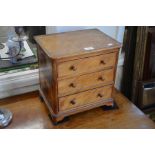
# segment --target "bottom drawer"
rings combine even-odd
[[[79,106],[92,103],[98,102],[106,99],[111,98],[112,92],[112,88],[113,86],[111,85],[107,85],[109,86],[105,86],[100,88],[94,89],[79,93],[72,95],[67,96],[59,98],[59,109],[60,111],[67,110],[74,108],[78,106]]]

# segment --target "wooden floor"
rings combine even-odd
[[[26,94],[1,100],[0,101],[0,107],[4,107],[7,108],[13,112],[13,119],[11,123],[7,128],[28,128],[41,129],[48,128],[52,129],[63,128],[95,128],[93,129],[100,128],[155,128],[155,123],[151,120],[145,115],[134,105],[128,100],[120,93],[117,90],[113,95],[119,107],[119,109],[108,111],[103,111],[102,108],[97,108],[89,111],[74,115],[69,117],[69,121],[68,121],[56,126],[53,125],[49,117],[48,116],[48,112],[44,104],[40,100],[38,94],[38,92]]]

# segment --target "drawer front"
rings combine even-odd
[[[79,106],[80,106],[92,103],[101,101],[107,99],[111,98],[112,92],[112,85],[108,85],[110,86],[103,86],[105,87],[90,90],[76,94],[64,97],[59,98],[59,110],[62,111],[67,110],[78,107]]]
[[[85,59],[80,59],[72,61],[65,62],[58,64],[58,77],[64,77],[78,75],[85,73],[93,72],[94,71],[98,71],[104,69],[108,67],[111,67],[115,65],[116,61],[117,52],[113,52],[115,53],[111,53],[97,56],[93,57],[83,58]]]
[[[68,95],[74,93],[92,88],[98,87],[103,85],[112,83],[114,79],[114,68],[110,69],[109,69],[102,71],[88,74],[79,76],[77,77],[61,80],[58,81],[58,92],[59,96],[63,96]]]

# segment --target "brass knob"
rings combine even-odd
[[[100,63],[101,64],[105,65],[106,64],[104,60],[101,60]]]
[[[101,98],[104,96],[100,93],[99,92],[97,96]]]
[[[77,69],[73,64],[70,68],[70,70],[76,71]]]
[[[77,104],[76,103],[75,99],[74,99],[69,102],[73,105]]]
[[[72,83],[68,86],[75,88],[76,86],[76,84],[74,83]]]
[[[104,81],[106,79],[102,76],[101,76],[97,79],[100,81]]]

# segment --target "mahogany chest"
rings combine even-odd
[[[62,120],[67,116],[101,106],[105,105],[109,106],[113,106],[113,102],[112,93],[114,86],[117,63],[119,51],[121,44],[100,31],[96,29],[92,29],[90,30],[84,30],[61,33],[56,34],[36,36],[35,39],[37,43],[38,47],[39,72],[40,86],[40,94],[47,106],[54,123],[56,123]]]

